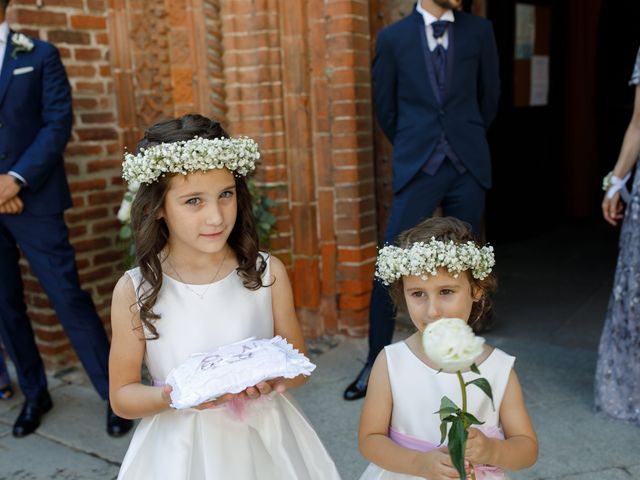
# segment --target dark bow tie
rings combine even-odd
[[[438,38],[442,37],[452,22],[444,20],[440,20],[433,22],[431,25],[433,29],[433,34],[434,38],[438,39]]]

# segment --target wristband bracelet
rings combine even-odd
[[[626,183],[629,179],[631,175],[630,171],[623,179],[613,175],[613,172],[609,172],[604,178],[602,187],[606,192],[606,197],[609,199],[613,198],[614,195],[620,191],[625,188]]]

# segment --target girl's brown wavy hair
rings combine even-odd
[[[151,335],[150,339],[157,339],[159,335],[154,324],[161,316],[153,311],[163,282],[161,260],[160,256],[168,241],[169,232],[164,219],[158,218],[163,205],[172,175],[161,176],[155,183],[141,185],[132,204],[131,211],[131,222],[134,235],[137,262],[143,278],[137,290],[137,300],[143,325]],[[266,265],[259,252],[259,240],[251,195],[245,177],[235,176],[237,207],[237,216],[235,224],[228,239],[228,243],[235,253],[239,264],[236,270],[246,289],[256,290],[264,286],[262,278]],[[197,136],[205,139],[224,138],[230,137],[218,122],[197,114],[190,114],[179,118],[162,121],[146,129],[143,139],[137,144],[137,151],[162,143],[170,143],[192,139]]]
[[[398,236],[396,245],[402,248],[408,248],[416,242],[423,242],[428,243],[433,236],[436,240],[446,242],[453,241],[456,245],[472,241],[481,246],[474,236],[468,224],[453,217],[434,217],[423,221],[415,227],[405,231]],[[475,279],[467,270],[466,273],[473,291],[478,288],[483,292],[480,300],[473,303],[468,325],[477,333],[482,331],[491,317],[493,304],[492,297],[497,287],[496,276],[492,273],[482,280]],[[394,304],[400,312],[408,314],[402,278],[389,286],[389,293]]]

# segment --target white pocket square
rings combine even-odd
[[[15,69],[14,68],[13,75],[19,75],[31,72],[35,69],[34,68],[33,66],[29,66],[27,67],[23,67]]]

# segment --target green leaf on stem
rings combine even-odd
[[[480,372],[476,364],[474,363],[470,366],[470,370],[475,373],[479,375],[480,373]]]
[[[447,431],[447,422],[443,421],[440,425],[441,438],[439,444],[440,445],[442,445],[443,444],[446,437]]]
[[[453,401],[446,396],[443,396],[441,400],[440,410],[447,408],[454,408],[452,409],[456,410],[459,408]]]
[[[461,411],[459,409],[455,409],[451,407],[448,407],[433,413],[439,414],[441,422],[442,421],[446,421],[444,420],[448,418],[454,414],[458,413]]]
[[[449,423],[453,421],[453,419],[457,418],[457,414],[453,414],[445,417],[440,420],[445,423]]]
[[[475,416],[468,412],[461,412],[462,417],[466,420],[465,421],[466,426],[473,425],[481,425],[485,423],[477,419]]]
[[[493,409],[495,410],[495,407],[493,403],[492,389],[488,381],[484,378],[479,378],[468,382],[464,385],[475,385],[481,389],[491,400]]]
[[[464,455],[467,437],[467,432],[465,429],[463,418],[456,417],[453,421],[448,436],[448,450],[453,464],[460,476],[460,480],[466,480],[466,475],[464,461]]]

